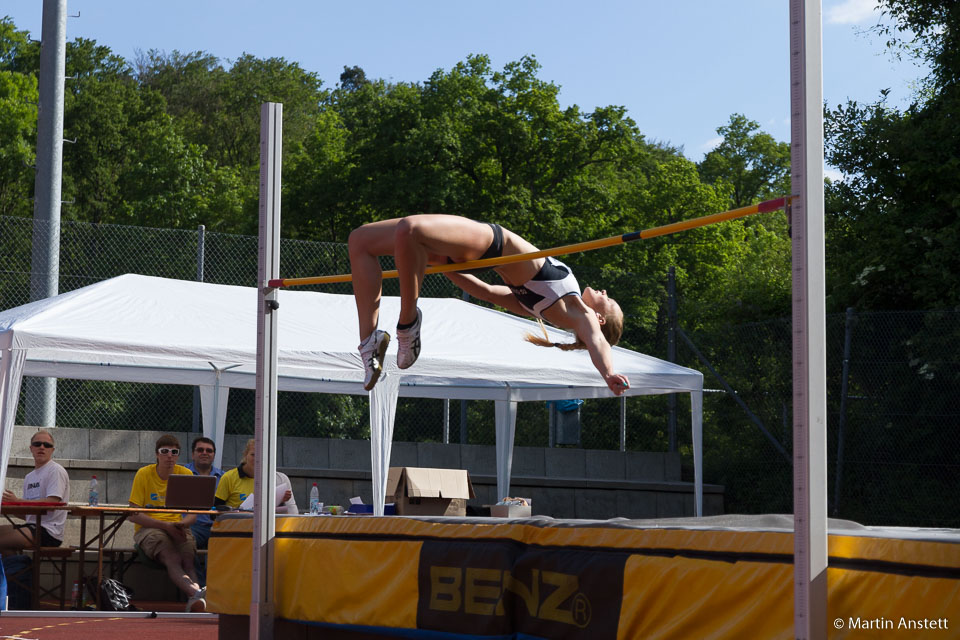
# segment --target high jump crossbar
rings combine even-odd
[[[791,198],[787,196],[748,206],[661,226],[611,237],[526,253],[440,265],[431,266],[425,270],[425,274],[454,272],[478,268],[486,268],[551,256],[571,254],[622,244],[636,240],[653,238],[756,214],[769,212],[784,208]],[[352,274],[341,274],[337,275],[295,278],[270,279],[267,286],[274,288],[348,282],[352,280]],[[397,278],[399,273],[395,270],[382,272],[382,278]]]

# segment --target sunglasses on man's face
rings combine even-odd
[[[211,454],[216,452],[213,448],[209,448],[197,447],[194,451],[197,453],[207,453]]]
[[[179,455],[180,451],[178,448],[158,448],[158,453],[162,455],[172,455],[176,456]]]
[[[36,442],[31,442],[31,446],[35,447],[52,448],[55,446],[51,443],[47,442],[38,441]]]

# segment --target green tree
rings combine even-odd
[[[369,82],[366,77],[366,73],[361,67],[357,66],[350,67],[344,66],[344,70],[340,76],[340,86],[345,91],[353,91],[363,86]]]
[[[158,91],[166,100],[167,110],[183,127],[188,140],[203,145],[217,164],[257,169],[259,162],[260,107],[265,102],[283,103],[285,154],[295,153],[311,131],[318,104],[323,97],[320,80],[315,73],[303,70],[297,63],[280,58],[260,59],[244,53],[226,69],[214,55],[203,52],[165,54],[152,50],[138,55],[136,65],[136,78],[140,85]]]
[[[31,40],[28,31],[18,30],[10,16],[0,18],[0,70],[35,75],[39,66],[40,47],[38,42]]]
[[[334,242],[345,242],[357,219],[357,204],[347,186],[351,163],[349,144],[350,135],[337,111],[328,108],[316,117],[312,134],[306,139],[301,153],[291,156],[285,171],[284,214],[282,218],[283,236],[291,238],[324,240]]]
[[[926,2],[887,0],[881,4],[894,20],[897,35],[915,35],[914,46],[919,55],[933,65],[926,89],[902,112],[887,105],[885,90],[877,103],[865,105],[851,102],[826,111],[826,159],[845,173],[845,180],[828,187],[827,200],[829,302],[835,311],[851,305],[861,309],[923,309],[954,306],[960,303],[960,215],[960,161],[958,157],[960,126],[955,115],[960,111],[960,60],[953,45],[960,29],[960,10],[956,3],[936,0]]]
[[[853,362],[867,363],[851,372],[850,385],[863,408],[848,421],[848,465],[844,478],[844,517],[877,518],[871,504],[893,505],[889,519],[911,525],[931,516],[930,496],[952,495],[957,463],[956,448],[943,446],[944,427],[935,417],[953,418],[956,408],[947,389],[960,382],[948,355],[957,340],[955,310],[960,301],[960,159],[960,126],[956,116],[960,111],[960,58],[957,39],[960,32],[960,5],[952,0],[881,0],[880,6],[894,21],[886,30],[893,55],[911,54],[931,65],[909,107],[897,110],[887,103],[888,90],[881,90],[878,101],[866,105],[851,101],[826,110],[826,159],[845,173],[844,180],[828,185],[826,196],[828,308],[837,311],[852,305],[859,312],[875,310],[945,310],[925,313],[922,322],[905,321],[914,314],[857,314]],[[915,491],[881,491],[877,488],[922,487]]]
[[[64,195],[74,204],[64,209],[64,218],[103,222],[174,228],[194,228],[201,222],[225,231],[247,227],[240,219],[239,182],[232,170],[218,168],[215,163],[205,158],[203,147],[186,141],[172,118],[165,112],[166,102],[157,91],[139,87],[125,61],[93,42],[81,39],[68,44],[67,75],[76,75],[66,96],[64,124],[66,136],[75,139],[64,151]]]
[[[717,147],[708,153],[698,167],[703,181],[718,187],[729,187],[731,209],[790,194],[790,143],[776,141],[772,136],[760,130],[760,125],[740,114],[732,114],[729,123],[715,130],[724,139]]]
[[[0,69],[0,215],[12,215],[27,216],[32,215],[32,198],[34,173],[32,168],[35,158],[37,103],[38,99],[37,82],[34,76]]]
[[[283,150],[285,163],[294,164],[313,134],[319,106],[325,94],[315,73],[303,70],[299,65],[280,58],[259,59],[248,54],[241,55],[227,70],[213,55],[202,52],[165,54],[153,50],[138,55],[135,75],[141,89],[158,91],[166,101],[166,112],[172,116],[185,139],[202,150],[204,159],[213,167],[220,167],[221,175],[228,181],[215,191],[217,198],[205,212],[216,217],[216,207],[225,202],[232,208],[228,211],[230,222],[221,226],[226,230],[254,233],[256,229],[260,150],[260,108],[265,101],[283,103]],[[234,212],[233,205],[240,205],[241,213]],[[297,217],[296,209],[288,212]]]
[[[634,124],[619,107],[609,107],[584,116],[576,107],[560,110],[555,85],[537,78],[538,64],[530,57],[494,72],[486,56],[473,56],[449,71],[436,71],[424,85],[370,81],[336,89],[325,104],[307,154],[329,175],[337,175],[343,187],[335,197],[341,210],[352,210],[358,222],[414,212],[447,211],[501,222],[538,241],[588,233],[608,227],[618,214],[615,201],[629,190],[627,184],[633,177],[635,160],[649,152]],[[304,172],[311,170],[308,158],[298,165]]]
[[[882,12],[893,19],[893,24],[876,27],[883,33],[889,36],[888,45],[897,55],[904,51],[930,65],[932,71],[928,81],[936,88],[944,88],[956,82],[960,73],[960,31],[957,26],[960,21],[960,7],[951,0],[879,0],[879,6]]]
[[[37,59],[37,46],[29,40],[29,33],[17,30],[10,18],[2,18],[0,22],[0,215],[32,216],[32,200],[34,173],[32,167],[35,157],[38,92],[36,72],[29,65]]]

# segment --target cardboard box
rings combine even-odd
[[[406,467],[390,467],[386,487],[386,493],[388,500],[392,495],[397,515],[431,515],[466,516],[466,500],[476,497],[467,470]]]

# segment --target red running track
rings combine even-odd
[[[192,640],[218,640],[218,620],[214,617],[205,617],[195,620],[187,618],[118,618],[107,615],[100,617],[46,617],[41,615],[36,617],[5,616],[0,613],[0,639],[35,640],[115,640],[135,638],[139,640],[169,640],[174,637]]]

